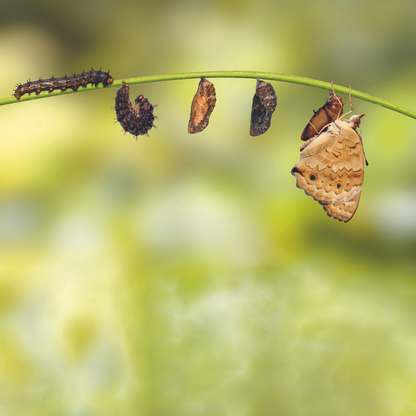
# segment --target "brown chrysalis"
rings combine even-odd
[[[100,83],[102,83],[104,87],[114,83],[114,78],[107,72],[93,70],[81,73],[57,78],[53,77],[49,79],[40,79],[36,81],[29,81],[24,84],[18,84],[16,89],[13,95],[19,100],[25,93],[30,95],[33,91],[37,96],[43,91],[47,91],[50,93],[55,90],[65,91],[69,88],[76,92],[79,87],[86,87],[89,83],[96,86]]]
[[[197,91],[193,99],[191,109],[190,117],[188,127],[188,133],[192,134],[200,132],[204,130],[208,125],[210,116],[214,109],[216,102],[216,95],[214,85],[203,77],[201,77]]]
[[[271,124],[271,118],[277,104],[277,98],[274,89],[271,84],[258,79],[257,78],[256,92],[253,98],[251,115],[250,134],[252,136],[258,136],[266,132],[269,128]]]
[[[131,134],[137,138],[138,135],[148,135],[148,131],[154,126],[153,121],[157,117],[153,115],[153,111],[156,106],[151,104],[143,95],[139,95],[135,100],[134,103],[130,101],[129,96],[130,85],[125,83],[117,91],[115,99],[115,108],[117,119],[125,131]]]
[[[336,95],[334,91],[329,93],[329,94],[325,105],[321,107],[318,111],[314,112],[314,116],[310,119],[308,123],[304,129],[301,136],[301,140],[305,141],[317,135],[327,125],[331,123],[340,117],[342,113],[343,109],[343,102],[341,98]]]

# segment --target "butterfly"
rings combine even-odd
[[[297,187],[304,190],[306,194],[311,196],[322,205],[328,216],[343,222],[348,222],[356,212],[359,202],[363,185],[364,171],[364,164],[368,165],[365,156],[362,140],[356,130],[360,125],[361,119],[365,114],[351,116],[350,120],[343,120],[341,116],[331,122],[313,137],[307,140],[301,147],[300,161],[293,167],[291,172],[296,178]]]

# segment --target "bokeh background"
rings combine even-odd
[[[299,159],[300,134],[312,112],[324,104],[328,92],[310,87],[274,82],[279,102],[269,132],[255,139],[249,135],[249,119],[256,80],[214,79],[218,101],[207,130],[194,136],[186,133],[190,107],[198,79],[137,85],[131,87],[132,98],[142,93],[157,105],[157,128],[138,140],[123,134],[112,110],[114,87],[0,107],[0,415],[308,415],[416,415],[416,209],[415,120],[355,99],[356,113],[364,113],[362,132],[368,163],[359,210],[348,225],[327,217],[321,206],[297,188],[290,171]],[[10,96],[17,82],[102,67],[119,79],[156,74],[216,70],[253,70],[305,76],[348,86],[416,110],[416,3],[410,0],[290,1],[245,0],[197,1],[2,1],[0,16],[0,97]]]

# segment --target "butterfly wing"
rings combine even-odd
[[[336,219],[343,222],[348,222],[352,218],[355,213],[357,209],[361,194],[361,191],[348,201],[338,204],[323,204],[323,207],[327,214],[327,215]]]
[[[359,196],[362,189],[364,170],[364,153],[360,135],[354,130],[351,121],[338,120],[328,126],[328,130],[313,138],[305,147],[301,153],[300,160],[291,171],[297,180],[297,187],[302,189],[316,200],[323,205],[328,215],[345,222],[344,217],[350,219],[358,206]],[[343,203],[345,206],[332,207]],[[344,211],[350,213],[345,215]]]

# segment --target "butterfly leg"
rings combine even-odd
[[[316,134],[319,134],[318,130],[316,128],[311,122],[310,120],[312,119],[308,119],[308,124],[310,124],[313,128],[315,130]]]
[[[315,136],[310,139],[306,141],[301,145],[300,150],[301,151],[314,140],[319,136],[317,135]]]
[[[351,110],[348,112],[342,115],[339,119],[341,119],[350,114],[354,112],[354,109],[351,98],[351,86],[349,86],[349,101],[351,106]]]

